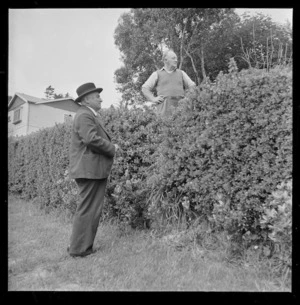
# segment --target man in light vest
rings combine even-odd
[[[171,115],[174,108],[178,106],[178,101],[184,97],[185,90],[195,86],[195,84],[189,77],[185,72],[177,68],[177,57],[175,53],[171,50],[164,51],[163,58],[164,66],[163,68],[152,73],[148,80],[143,84],[142,88],[142,92],[145,97],[152,103],[157,106],[157,113],[163,116],[167,116]],[[157,92],[157,96],[154,96],[152,92],[155,88]]]

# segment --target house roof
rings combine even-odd
[[[41,99],[41,101],[35,103],[38,104],[42,104],[56,102],[67,100],[71,100],[73,101],[75,100],[71,97],[66,97],[68,98],[51,99],[46,100],[48,99]]]
[[[74,101],[73,97],[55,99],[51,99],[39,98],[35,97],[22,93],[15,93],[15,94],[8,104],[8,108],[10,108],[12,104],[13,104],[17,97],[21,98],[24,101],[29,103],[40,104],[44,104],[49,103],[62,101],[66,100],[70,100]]]

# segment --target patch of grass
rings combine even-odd
[[[8,246],[9,290],[19,290],[102,291],[289,291],[284,285],[279,285],[271,278],[259,272],[258,268],[236,265],[226,262],[225,244],[220,243],[217,249],[210,249],[208,240],[202,243],[201,247],[196,243],[192,233],[188,234],[179,230],[170,230],[163,235],[153,231],[139,231],[128,228],[122,230],[112,223],[100,223],[94,246],[97,252],[85,258],[71,258],[66,251],[71,232],[72,224],[69,218],[62,215],[58,218],[55,213],[45,214],[32,202],[26,202],[17,198],[9,197],[9,224]]]

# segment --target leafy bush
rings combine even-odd
[[[122,149],[116,157],[107,189],[104,217],[114,217],[135,227],[140,226],[146,227],[163,221],[172,223],[182,217],[200,222],[205,219],[215,231],[225,230],[230,235],[238,235],[250,243],[270,239],[269,227],[264,227],[261,221],[268,201],[273,191],[281,181],[290,181],[292,176],[292,96],[291,92],[292,76],[290,68],[274,69],[269,72],[254,69],[238,72],[232,60],[227,74],[220,73],[214,83],[208,80],[189,92],[172,117],[165,119],[158,118],[152,109],[145,107],[141,109],[103,109],[102,114],[104,126],[112,137],[112,141],[119,144]],[[42,208],[58,208],[74,211],[77,198],[76,183],[68,177],[68,150],[70,142],[71,126],[66,124],[59,124],[52,128],[48,128],[25,137],[9,139],[9,191],[21,194],[25,198],[38,198]],[[274,220],[274,225],[282,229],[279,220]],[[274,234],[277,239],[279,233]]]
[[[269,198],[265,203],[263,208],[263,212],[260,219],[260,226],[267,231],[267,238],[273,242],[274,246],[273,256],[277,261],[277,267],[279,272],[282,273],[291,269],[292,233],[292,182],[291,180],[287,182],[283,182],[277,186],[277,190],[272,192]]]
[[[113,168],[110,177],[110,182],[107,188],[107,198],[108,204],[104,210],[105,214],[116,217],[122,221],[132,225],[133,227],[140,226],[148,226],[147,217],[145,217],[144,212],[149,191],[145,184],[149,169],[155,163],[154,154],[160,141],[159,136],[160,125],[153,110],[146,107],[144,110],[140,109],[115,109],[111,108],[102,112],[102,116],[107,130],[112,137],[112,142],[119,144],[122,149],[116,156]]]
[[[8,140],[8,189],[9,191],[17,194],[22,195],[22,191],[25,186],[25,176],[26,172],[25,167],[25,156],[24,152],[25,146],[25,142],[24,138],[16,140],[11,137]]]
[[[41,208],[48,210],[55,208],[74,210],[76,206],[77,190],[75,182],[69,179],[68,170],[69,161],[68,156],[68,152],[70,141],[71,130],[69,124],[58,124],[52,128],[46,128],[26,136],[9,139],[8,153],[9,167],[9,184],[8,188],[10,192],[17,193],[26,199],[37,198]]]
[[[207,81],[191,92],[171,119],[165,121],[162,130],[162,141],[157,150],[157,158],[154,170],[150,172],[148,181],[159,200],[149,205],[153,211],[153,204],[157,210],[162,208],[166,212],[173,210],[175,204],[180,212],[185,197],[188,197],[190,214],[196,217],[202,217],[209,220],[216,230],[226,230],[230,234],[244,234],[248,232],[260,239],[261,228],[259,221],[263,211],[263,204],[279,182],[291,179],[292,171],[292,118],[291,69],[272,69],[269,73],[262,70],[245,70],[238,73],[233,68],[230,74],[220,74],[214,83]],[[153,180],[151,174],[157,177]]]

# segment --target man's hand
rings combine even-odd
[[[158,105],[162,103],[164,101],[165,97],[161,95],[158,96],[153,99],[153,103],[156,105]]]

